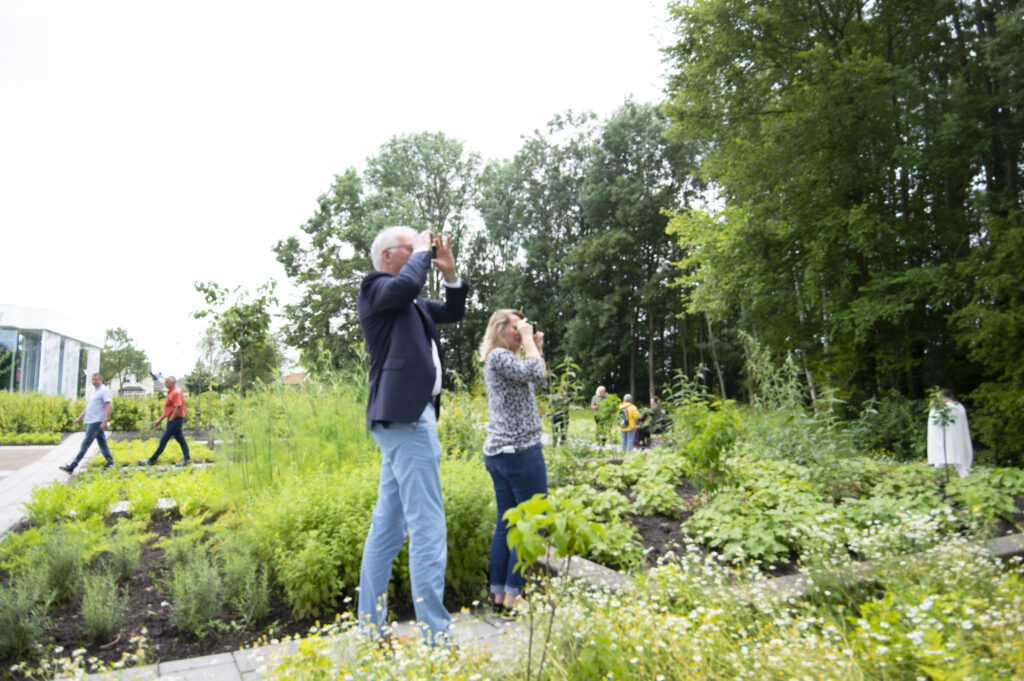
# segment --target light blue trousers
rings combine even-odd
[[[412,598],[417,620],[426,627],[425,634],[430,642],[437,642],[449,633],[450,616],[443,603],[444,582],[447,556],[445,516],[440,483],[440,466],[441,450],[436,428],[436,419],[433,406],[428,404],[417,422],[406,424],[375,425],[371,433],[383,453],[377,501],[362,557],[358,606],[359,620],[372,636],[383,634],[387,617],[387,591],[394,561],[403,546],[407,531],[409,538],[409,563]]]

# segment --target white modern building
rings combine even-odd
[[[89,376],[99,370],[103,337],[101,332],[49,310],[0,304],[0,390],[20,392],[40,392],[74,398],[85,394]]]

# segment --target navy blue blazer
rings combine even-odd
[[[429,251],[413,252],[397,276],[381,271],[370,272],[362,281],[357,305],[359,321],[369,354],[370,365],[367,428],[371,428],[375,421],[410,423],[418,419],[429,402],[435,379],[435,371],[430,344],[431,339],[436,343],[443,362],[443,352],[436,324],[458,322],[464,317],[468,286],[463,282],[460,287],[446,287],[445,303],[419,297],[431,264]]]

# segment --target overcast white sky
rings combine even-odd
[[[401,1],[296,0],[276,3],[206,0],[157,3],[134,0],[1,0],[0,5],[0,303],[47,308],[92,326],[101,341],[104,329],[123,326],[152,361],[154,371],[182,376],[193,368],[203,323],[191,319],[191,312],[203,305],[191,282],[204,279],[252,290],[271,278],[286,281],[270,247],[298,231],[338,172],[359,167],[392,135],[436,130],[460,140],[487,159],[512,157],[524,136],[567,108],[607,116],[628,97],[649,102],[661,101],[667,0],[521,0],[515,4],[471,0]]]

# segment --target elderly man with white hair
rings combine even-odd
[[[174,376],[169,376],[163,379],[168,392],[165,401],[163,415],[152,424],[154,428],[158,427],[164,419],[167,419],[167,424],[156,451],[146,460],[137,462],[141,465],[155,465],[166,445],[172,437],[179,443],[183,454],[183,462],[174,465],[187,466],[191,464],[189,448],[182,429],[186,412],[186,403],[183,392],[178,386]]]

